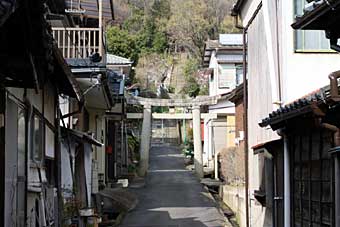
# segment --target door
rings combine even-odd
[[[5,126],[5,161],[5,199],[4,197],[5,205],[5,226],[25,226],[26,199],[26,126],[26,114],[24,109],[22,108],[15,102],[9,98],[7,98]]]

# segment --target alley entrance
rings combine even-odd
[[[179,147],[173,145],[161,146],[160,145],[151,147],[150,156],[150,164],[148,173],[146,179],[146,186],[139,189],[132,189],[138,196],[139,202],[135,210],[127,214],[121,226],[122,227],[161,227],[165,226],[178,227],[210,227],[225,226],[224,221],[224,216],[220,213],[208,191],[202,186],[197,178],[192,171],[186,169],[184,157],[181,153]]]
[[[154,119],[152,122],[152,143],[163,143],[177,145],[175,144],[180,144],[182,139],[181,136],[181,123],[179,120],[175,119]]]

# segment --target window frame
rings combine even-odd
[[[30,160],[38,164],[42,164],[44,157],[44,145],[45,147],[44,138],[44,126],[43,119],[39,113],[36,109],[34,109],[30,120],[31,121],[30,126],[30,139],[31,143],[30,148]],[[35,119],[36,119],[37,117],[39,121],[39,132],[40,130],[39,143],[40,149],[39,153],[39,158],[37,158],[36,153],[36,145],[37,145],[35,140],[36,134],[36,129],[35,131],[36,123]]]
[[[217,81],[218,89],[233,89],[237,86],[236,82],[236,78],[237,68],[236,64],[232,63],[234,64],[218,64],[218,79]],[[233,86],[225,86],[221,85],[221,78],[223,74],[223,71],[227,69],[230,69],[235,70],[234,75],[234,77]],[[224,68],[225,67],[227,68]]]
[[[329,45],[329,49],[304,49],[303,45],[302,47],[299,47],[298,44],[298,32],[301,32],[304,36],[306,32],[310,31],[314,31],[325,32],[322,30],[293,30],[293,34],[294,36],[293,40],[294,44],[294,53],[301,53],[320,54],[333,54],[337,53],[337,52],[331,49]],[[298,11],[297,6],[297,1],[306,1],[304,0],[294,0],[293,3],[293,15],[294,19],[293,19],[294,21],[297,16],[302,16],[296,11]],[[327,38],[325,36],[325,34],[323,34],[325,39],[327,40]],[[304,38],[301,40],[304,41]]]
[[[291,205],[291,218],[293,226],[305,225],[302,223],[307,223],[320,226],[335,226],[335,221],[334,214],[335,210],[334,191],[334,159],[329,155],[328,151],[333,142],[331,133],[321,130],[320,131],[311,133],[308,135],[292,135],[289,139],[291,167]],[[328,184],[330,191],[328,201],[324,200],[324,187]],[[326,206],[329,210],[329,223],[325,223],[324,210]],[[330,164],[328,170],[322,167],[328,163]],[[314,206],[319,208],[318,213],[315,213]],[[320,190],[318,194],[314,194],[317,187]],[[319,171],[315,171],[316,163],[319,167]],[[317,172],[318,176],[313,175]]]

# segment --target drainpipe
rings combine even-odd
[[[290,194],[291,196],[290,188],[291,190],[290,181],[290,157],[289,150],[288,139],[287,135],[284,134],[283,136],[284,142],[284,226],[286,227],[290,227],[291,222],[290,218],[291,216],[290,211],[291,213],[290,206],[291,208]]]
[[[245,172],[245,197],[246,205],[245,203],[246,209],[246,227],[250,227],[249,214],[249,165],[248,160],[249,162],[248,151],[248,99],[248,91],[247,70],[247,30],[243,28],[243,85],[243,90],[244,114],[243,118],[244,122],[244,150]]]
[[[290,227],[291,225],[291,218],[290,220],[291,214],[291,200],[290,198],[291,194],[290,171],[290,161],[289,144],[288,137],[284,131],[284,129],[282,129],[277,131],[278,135],[282,136],[283,137],[284,147],[284,193],[283,197],[284,205],[284,227]]]
[[[237,10],[233,10],[232,15],[235,19],[235,27],[243,31],[243,82],[244,86],[243,90],[244,106],[244,144],[245,178],[245,197],[246,217],[246,227],[250,227],[250,213],[249,215],[250,210],[249,206],[251,205],[249,202],[249,174],[248,151],[248,97],[248,92],[247,69],[247,32],[249,27],[255,19],[262,7],[262,1],[258,6],[250,19],[245,27],[239,24],[239,14]],[[240,6],[245,2],[241,0],[238,5]]]
[[[234,18],[235,27],[242,30],[243,34],[243,99],[244,111],[243,115],[244,131],[244,153],[245,175],[245,201],[246,223],[246,227],[250,227],[249,212],[249,178],[248,147],[248,112],[247,114],[248,108],[248,99],[247,72],[247,34],[248,24],[246,28],[239,24],[239,17],[238,13],[232,15]]]

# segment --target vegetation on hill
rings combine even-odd
[[[147,0],[140,1],[133,0],[116,0],[115,4],[117,16],[116,17],[116,23],[107,29],[107,47],[109,52],[115,54],[132,59],[135,63],[136,73],[134,80],[140,83],[142,88],[156,92],[160,84],[164,84],[176,93],[188,94],[190,96],[194,96],[205,93],[207,89],[202,90],[195,77],[197,71],[200,67],[204,48],[205,41],[209,39],[217,39],[219,33],[234,33],[238,31],[233,28],[232,19],[229,15],[231,4],[231,0]],[[172,83],[174,77],[183,77],[184,85],[175,87]],[[186,57],[180,61],[176,61],[184,52]]]

